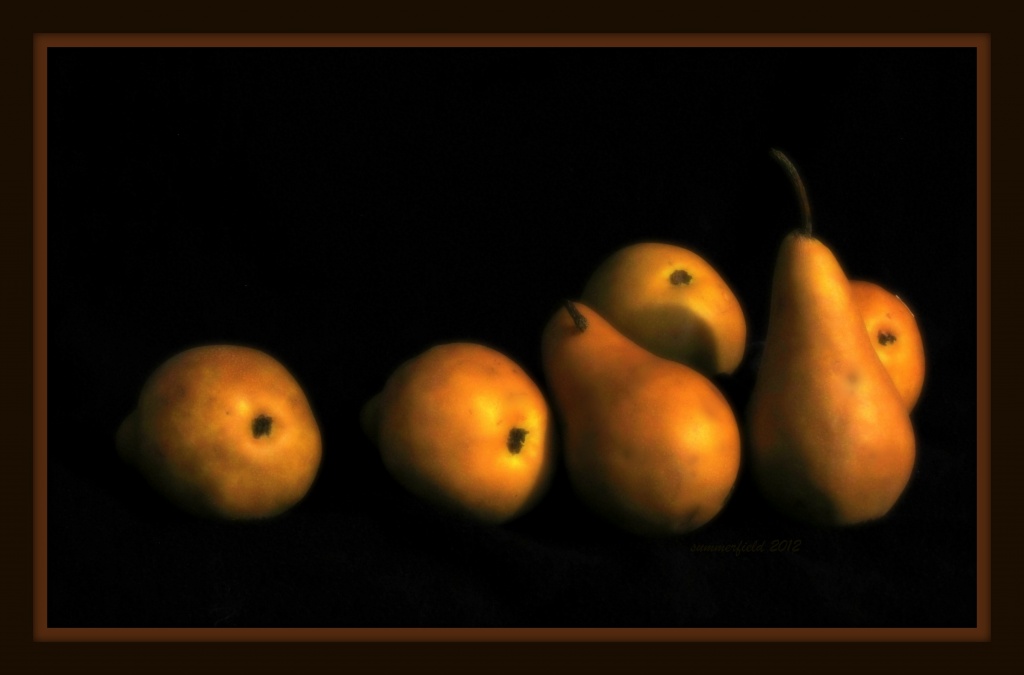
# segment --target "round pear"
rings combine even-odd
[[[733,291],[712,265],[694,251],[666,243],[646,242],[630,245],[615,252],[597,268],[585,285],[581,299],[627,337],[654,354],[692,367],[706,375],[731,374],[739,366],[745,353],[747,330],[743,309]]]
[[[875,351],[888,372],[906,404],[908,410],[913,410],[922,392],[925,376],[925,352],[921,333],[914,315],[907,305],[896,295],[874,283],[862,280],[850,280],[854,301],[862,317]]]
[[[492,525],[507,522],[524,514],[536,504],[548,488],[555,463],[555,431],[546,397],[531,377],[509,357],[489,347],[468,341],[436,345],[398,367],[379,394],[370,399],[360,412],[364,432],[377,443],[385,467],[409,492],[436,506]]]
[[[282,364],[261,350],[235,345],[210,345],[190,349],[173,356],[156,369],[142,387],[135,410],[121,424],[116,434],[116,447],[122,458],[139,469],[154,487],[176,505],[195,514],[233,520],[268,518],[285,512],[305,497],[317,474],[322,453],[320,430],[302,387]]]

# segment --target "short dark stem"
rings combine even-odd
[[[801,225],[800,230],[805,236],[812,237],[812,217],[809,199],[804,182],[798,170],[791,160],[783,153],[776,149],[772,149],[771,153],[774,159],[781,164],[786,171],[795,190],[800,203],[801,213]]]
[[[588,323],[586,317],[582,314],[571,300],[565,300],[564,304],[566,308],[573,320],[577,329],[581,332],[585,332],[588,327]]]

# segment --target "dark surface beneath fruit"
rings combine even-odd
[[[269,626],[709,626],[974,626],[976,619],[976,275],[974,54],[969,50],[622,50],[51,51],[49,55],[47,582],[50,627]],[[728,280],[747,312],[752,348],[738,374],[716,379],[742,419],[766,325],[769,287],[777,246],[799,217],[788,181],[768,153],[779,146],[801,167],[817,217],[816,230],[853,278],[871,279],[901,296],[918,316],[928,355],[928,382],[914,415],[919,462],[906,496],[884,521],[851,529],[817,529],[784,518],[763,502],[745,472],[721,517],[688,536],[651,541],[618,533],[582,509],[560,471],[547,498],[520,521],[497,527],[466,522],[423,506],[392,481],[359,429],[358,410],[399,363],[439,341],[472,340],[491,345],[518,361],[541,385],[539,331],[564,298],[577,296],[591,270],[616,248],[640,240],[666,240],[697,250]],[[211,342],[239,342],[267,350],[292,370],[312,401],[324,438],[323,468],[308,498],[283,517],[256,523],[222,523],[191,518],[160,501],[114,453],[113,435],[151,369],[180,349]]]

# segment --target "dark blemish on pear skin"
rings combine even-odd
[[[693,278],[687,271],[681,269],[675,271],[670,275],[669,279],[672,284],[676,286],[683,285],[689,285]]]
[[[263,436],[268,436],[271,434],[272,426],[272,418],[266,415],[261,414],[253,420],[252,425],[253,438],[259,438]]]
[[[525,442],[528,431],[521,428],[515,427],[510,430],[507,442],[507,447],[510,453],[514,454],[518,454],[521,450]]]

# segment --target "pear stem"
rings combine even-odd
[[[811,209],[809,200],[804,182],[798,170],[791,160],[782,152],[776,149],[772,149],[771,153],[774,159],[781,164],[787,173],[793,185],[800,203],[801,213],[801,222],[800,231],[803,235],[808,237],[812,236],[812,220]]]
[[[564,304],[567,310],[574,322],[576,327],[580,333],[585,332],[588,327],[588,322],[585,316],[582,314],[571,300],[565,300]]]

